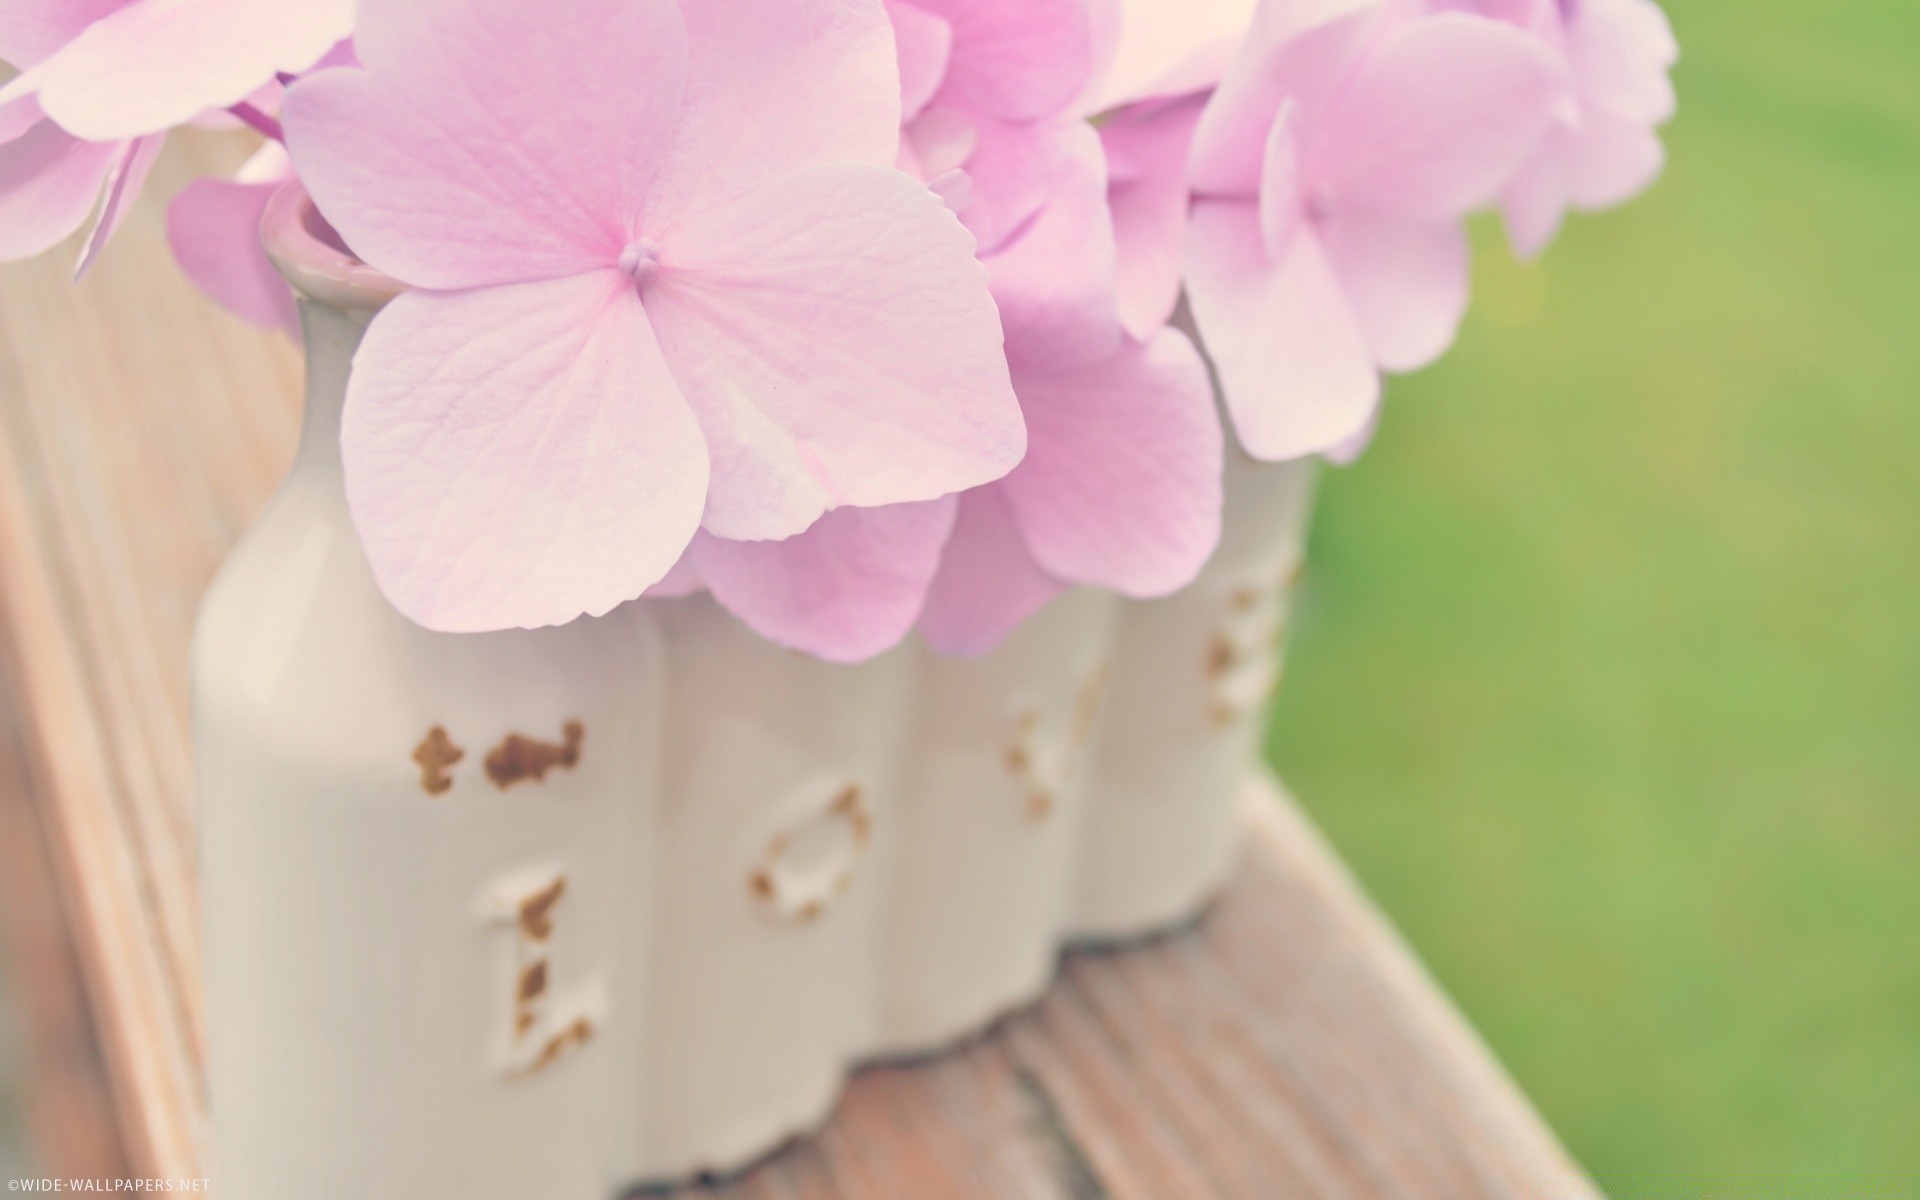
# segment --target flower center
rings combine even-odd
[[[660,248],[656,242],[648,238],[640,238],[628,244],[622,251],[618,261],[618,268],[637,282],[644,282],[653,276],[659,268],[659,254]]]

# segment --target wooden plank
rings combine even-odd
[[[22,1098],[21,1111],[36,1167],[54,1178],[118,1178],[129,1174],[107,1079],[53,869],[33,798],[37,790],[28,768],[25,746],[8,687],[0,687],[0,928],[7,971],[8,1004],[30,1035],[9,1067],[19,1075],[3,1082]]]
[[[1591,1196],[1591,1186],[1290,801],[1260,790],[1248,801],[1254,849],[1233,891],[1198,929],[1125,952],[1072,955],[1051,995],[953,1056],[861,1072],[828,1128],[740,1178],[677,1194],[769,1198],[1114,1198],[1326,1196]],[[167,257],[157,201],[139,208],[97,274],[76,292],[55,260],[0,269],[0,582],[7,616],[1,664],[16,696],[32,787],[74,932],[131,1171],[189,1178],[203,1173],[206,1139],[185,677],[188,636],[201,588],[289,461],[297,423],[298,357],[283,339],[246,330],[191,294]],[[193,174],[234,164],[244,148],[230,137],[181,137],[154,181],[161,196]]]

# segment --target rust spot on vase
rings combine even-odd
[[[857,847],[864,848],[871,838],[872,828],[872,817],[863,801],[863,795],[859,784],[849,784],[839,793],[829,811],[833,815],[846,820],[852,830]]]
[[[1209,646],[1206,673],[1209,678],[1217,679],[1231,672],[1240,663],[1241,655],[1231,639],[1224,635],[1214,637]]]
[[[519,925],[527,937],[535,941],[544,941],[551,937],[553,930],[553,910],[565,894],[567,883],[566,876],[558,876],[548,887],[524,900],[521,904],[518,916]]]
[[[1103,661],[1094,666],[1082,681],[1075,698],[1070,735],[1070,739],[1076,748],[1085,746],[1090,742],[1096,729],[1106,696],[1109,664]]]
[[[427,794],[435,796],[443,795],[454,785],[449,769],[465,757],[465,751],[454,743],[444,727],[437,725],[431,728],[412,754],[412,760],[420,767],[422,787]]]
[[[484,764],[486,772],[495,785],[502,790],[524,781],[544,782],[548,773],[556,768],[571,770],[580,762],[585,727],[576,720],[567,722],[563,729],[564,742],[557,744],[513,733],[488,754]]]
[[[568,1051],[583,1045],[592,1039],[596,1030],[589,1018],[581,1017],[550,1038],[528,1068],[527,1074],[536,1074],[550,1067]]]
[[[518,994],[521,1003],[528,1003],[538,998],[546,991],[548,984],[548,963],[543,959],[528,966],[521,973]]]
[[[773,833],[747,875],[748,893],[757,904],[795,923],[812,923],[826,914],[832,903],[850,891],[861,859],[873,839],[874,818],[859,782],[823,787],[812,811],[787,828]]]
[[[1082,686],[1066,731],[1066,744],[1055,744],[1046,739],[1046,719],[1038,709],[1023,709],[1013,720],[1010,740],[1004,750],[1004,759],[1014,781],[1024,789],[1024,811],[1031,823],[1040,824],[1049,819],[1058,806],[1060,789],[1070,786],[1071,761],[1084,740],[1077,726],[1082,719],[1081,706],[1088,703],[1087,692],[1093,690],[1092,711],[1084,716],[1089,737],[1098,707],[1100,682],[1097,673]]]

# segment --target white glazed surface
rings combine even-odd
[[[653,1099],[651,1147],[626,1174],[652,1180],[736,1167],[825,1119],[850,1065],[873,1040],[877,942],[900,751],[912,699],[912,660],[904,648],[855,668],[824,663],[766,643],[702,596],[658,605],[670,662],[665,771],[657,822],[660,864],[649,908],[653,931],[651,1053],[631,1066]]]
[[[909,739],[882,965],[880,1052],[892,1055],[929,1053],[975,1032],[999,1016],[1036,998],[1051,978],[1068,915],[1068,893],[1077,846],[1089,748],[1101,715],[1118,600],[1105,593],[1081,589],[1058,598],[992,653],[976,661],[946,660],[920,649],[916,722]]]
[[[1195,583],[1171,598],[1125,602],[1115,645],[1109,711],[1096,751],[1082,833],[1071,933],[1076,941],[1107,942],[1138,938],[1188,921],[1222,888],[1233,863],[1240,825],[1235,804],[1243,783],[1260,762],[1269,698],[1280,674],[1288,593],[1302,565],[1316,468],[1314,460],[1270,465],[1253,460],[1229,440],[1225,476],[1226,501],[1221,546]]]
[[[650,865],[629,848],[652,843],[645,785],[661,670],[657,644],[646,621],[582,622],[566,629],[467,637],[430,634],[402,619],[378,594],[349,522],[339,478],[337,421],[348,361],[366,315],[308,306],[309,408],[301,456],[283,488],[225,565],[204,602],[192,655],[211,1091],[221,1194],[256,1200],[337,1200],[341,1197],[599,1197],[608,1193],[607,1142],[622,1126],[620,1075],[639,1069],[637,1013],[612,1014],[611,998],[641,991],[628,972],[645,964],[622,933]],[[569,722],[579,727],[577,761],[502,788],[486,763],[515,734],[564,746]],[[464,754],[438,772],[414,758],[436,727]],[[564,878],[562,890],[542,912],[537,899]]]

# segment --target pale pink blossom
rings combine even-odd
[[[343,429],[349,501],[382,590],[408,616],[443,631],[539,626],[604,612],[661,581],[701,531],[736,542],[789,539],[837,509],[933,500],[1004,475],[1025,452],[1025,430],[1007,378],[1001,330],[968,234],[930,190],[897,170],[899,89],[892,34],[878,0],[575,0],[532,6],[517,0],[418,0],[364,8],[355,39],[365,69],[318,72],[289,89],[285,118],[295,164],[322,211],[367,262],[416,286],[378,315],[357,358]]]
[[[1267,0],[1240,55],[1208,103],[1194,136],[1189,162],[1193,194],[1184,282],[1200,333],[1213,360],[1241,444],[1258,459],[1282,460],[1353,445],[1374,416],[1382,371],[1410,371],[1431,362],[1450,345],[1467,304],[1469,259],[1462,217],[1497,198],[1537,147],[1565,100],[1568,80],[1561,60],[1541,39],[1508,24],[1464,13],[1425,14],[1393,1],[1358,6],[1338,0]]]
[[[1028,456],[1007,478],[963,495],[955,528],[918,626],[929,644],[943,653],[972,655],[989,650],[1051,597],[1072,584],[1099,586],[1142,597],[1167,594],[1191,581],[1218,541],[1221,434],[1204,365],[1188,339],[1158,322],[1140,322],[1129,339],[1123,326],[1113,216],[1108,207],[1107,154],[1085,119],[1085,97],[1098,88],[1103,14],[1094,3],[1037,5],[1026,10],[1020,36],[988,36],[1004,7],[951,0],[927,7],[956,22],[950,68],[962,79],[1016,80],[1040,72],[1021,92],[1047,97],[1010,136],[1003,117],[982,117],[969,108],[969,91],[946,81],[904,136],[909,153],[933,140],[926,127],[944,112],[981,133],[975,153],[936,164],[965,170],[989,214],[976,224],[1007,332],[1007,353],[1030,435]],[[1047,56],[1008,54],[999,47],[1037,41],[1051,47]],[[1043,187],[1029,166],[1038,149],[1054,167]],[[1012,237],[988,241],[1006,212],[1017,214]],[[1035,25],[1049,12],[1053,37],[1035,37]],[[999,153],[1005,143],[1033,148],[1024,156]]]
[[[1568,210],[1597,211],[1623,204],[1650,186],[1664,166],[1664,149],[1657,132],[1675,113],[1675,95],[1669,74],[1680,52],[1666,15],[1653,0],[1438,0],[1443,6],[1483,12],[1536,33],[1565,56],[1573,80],[1572,102],[1561,111],[1538,149],[1500,198],[1511,239],[1521,256],[1535,257],[1554,239]]]
[[[0,106],[0,262],[34,257],[69,237],[94,217],[76,266],[76,276],[84,274],[119,227],[142,188],[164,140],[158,135],[122,141],[94,142],[74,137],[42,115],[35,97],[27,95]]]
[[[1029,455],[1006,479],[964,494],[957,524],[919,626],[929,645],[947,655],[969,656],[987,652],[1061,590],[1076,584],[1107,588],[1138,599],[1167,595],[1190,583],[1212,553],[1219,539],[1223,437],[1204,363],[1185,334],[1167,327],[1144,345],[1129,341],[1102,363],[1050,369],[1014,361],[1014,378],[1029,425]]]
[[[1103,197],[1105,162],[1097,139],[1076,104],[1095,77],[1097,47],[1092,0],[887,0],[901,49],[902,116],[901,167],[930,182],[964,173],[965,190],[955,198],[956,211],[978,240],[978,254],[989,270],[1010,340],[1045,338],[1051,352],[1096,362],[1118,348],[1111,225]]]
[[[267,259],[260,237],[260,225],[267,203],[278,188],[293,175],[284,146],[270,141],[231,180],[199,179],[186,186],[169,205],[166,225],[173,254],[188,278],[218,304],[249,324],[298,336],[299,322],[292,291]]]
[[[954,206],[976,232],[1004,323],[1013,381],[1030,431],[1027,457],[1007,478],[937,504],[838,510],[807,533],[781,542],[740,543],[700,536],[665,591],[683,592],[705,584],[718,600],[766,637],[829,659],[861,659],[890,647],[916,625],[935,650],[970,655],[987,651],[1052,596],[1074,583],[1110,587],[1132,595],[1163,595],[1191,581],[1218,539],[1221,433],[1203,362],[1183,334],[1152,327],[1143,346],[1124,338],[1118,318],[1104,153],[1075,104],[1094,82],[1091,8],[1081,1],[1038,5],[894,0],[889,5],[902,55],[902,165],[951,191]]]
[[[1096,84],[1083,99],[1082,108],[1090,114],[1108,112],[1134,104],[1210,91],[1229,67],[1253,18],[1260,0],[1099,0],[1096,6],[1098,56],[1102,63]]]
[[[24,70],[0,91],[0,105],[22,96],[36,96],[42,113],[73,136],[99,143],[157,134],[191,120],[204,111],[237,105],[281,73],[298,73],[309,68],[352,31],[354,0],[0,0],[0,57]]]
[[[1007,331],[1007,355],[1030,435],[1028,457],[1004,480],[967,492],[918,627],[929,644],[942,653],[970,655],[988,651],[1058,591],[1079,583],[1142,597],[1168,594],[1191,581],[1218,542],[1222,437],[1204,364],[1186,336],[1157,322],[1138,322],[1130,339],[1124,326],[1106,153],[1085,117],[1086,97],[1099,88],[1104,14],[1092,3],[1030,5],[1013,21],[1006,5],[967,0],[908,0],[954,23],[948,77],[904,134],[909,154],[940,141],[942,120],[975,132],[973,153],[932,163],[966,171],[975,201],[961,213],[982,236],[982,252]],[[972,80],[988,79],[1031,100],[1023,109],[978,99]],[[1048,48],[1043,55],[1008,51],[1035,43]]]
[[[93,226],[81,249],[75,275],[84,274],[131,208],[160,149],[160,136],[88,140],[73,135],[48,117],[37,96],[17,78],[0,91],[0,262],[35,257],[79,230],[93,216]],[[27,72],[67,46],[97,18],[114,10],[124,0],[5,0],[0,3],[0,60]]]

